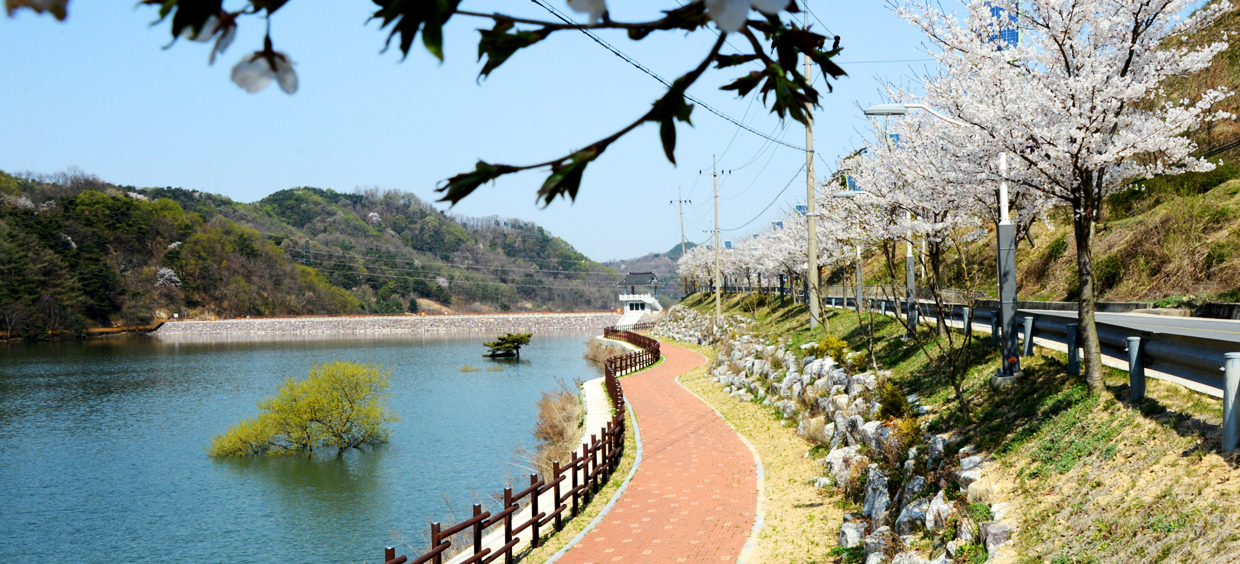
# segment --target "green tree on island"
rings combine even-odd
[[[520,347],[529,344],[532,334],[509,333],[500,337],[495,341],[483,343],[491,350],[485,356],[490,358],[519,357],[519,353]]]
[[[341,454],[345,449],[386,442],[389,436],[385,423],[400,420],[388,407],[389,372],[384,372],[380,366],[341,362],[335,362],[312,367],[307,378],[299,380],[291,377],[285,380],[276,396],[258,401],[259,415],[241,421],[222,434],[213,437],[208,453],[212,457],[243,456],[261,454],[312,453],[315,449],[333,447]]]

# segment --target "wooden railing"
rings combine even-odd
[[[541,546],[543,528],[549,525],[559,532],[568,518],[576,517],[581,510],[600,489],[618,466],[623,453],[625,427],[625,402],[618,376],[654,364],[659,358],[659,341],[634,333],[607,328],[605,336],[632,343],[644,349],[607,360],[604,373],[605,387],[614,409],[610,421],[575,453],[566,465],[554,460],[551,473],[555,478],[548,480],[536,474],[529,474],[529,486],[517,493],[511,488],[504,488],[501,509],[494,513],[483,511],[481,504],[474,504],[471,518],[448,527],[434,521],[430,527],[430,545],[428,551],[411,560],[405,556],[397,556],[394,547],[386,547],[384,557],[385,564],[443,564],[446,552],[453,546],[454,538],[470,531],[470,546],[458,547],[457,558],[468,552],[467,557],[453,564],[489,564],[503,556],[505,564],[511,564],[521,540],[520,535],[527,530],[532,549]],[[488,528],[495,533],[502,532],[502,545],[483,547]],[[524,518],[519,516],[527,506],[529,510]],[[544,507],[549,500],[552,507]]]

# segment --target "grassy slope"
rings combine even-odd
[[[1007,562],[1228,562],[1240,559],[1240,537],[1235,533],[1240,512],[1240,457],[1219,455],[1220,401],[1156,380],[1148,381],[1149,400],[1133,407],[1127,403],[1127,374],[1112,370],[1107,377],[1108,393],[1101,397],[1089,396],[1081,380],[1067,378],[1063,354],[1040,349],[1023,363],[1028,377],[1018,385],[997,391],[990,388],[987,381],[999,362],[986,334],[972,344],[972,368],[965,386],[974,410],[972,421],[960,423],[951,387],[928,370],[923,352],[897,337],[902,331],[894,321],[873,317],[878,365],[893,372],[893,382],[906,393],[919,393],[935,411],[922,419],[931,432],[957,434],[956,448],[971,443],[995,457],[996,465],[986,474],[991,486],[986,502],[1012,501],[1020,534],[1000,555]],[[822,335],[808,330],[803,308],[744,308],[739,297],[728,301],[729,310],[758,318],[760,332],[783,335],[798,344]],[[845,339],[854,350],[866,350],[868,315],[862,325],[852,311],[832,310],[825,315],[829,332]],[[706,310],[714,304],[699,295],[686,299],[686,305]]]

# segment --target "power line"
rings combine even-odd
[[[735,228],[727,229],[721,229],[721,231],[726,231],[728,232],[737,231],[751,224],[759,218],[777,202],[782,195],[791,185],[805,168],[805,165],[803,164],[784,187],[766,207],[753,218],[747,222]]]
[[[525,272],[558,273],[569,273],[585,275],[593,275],[614,276],[610,273],[595,271],[557,270],[547,269],[494,266],[471,265],[460,263],[450,263],[444,262],[435,264],[459,268],[473,268],[495,270],[505,270]],[[292,249],[290,252],[337,257],[352,258],[363,260],[374,260],[378,259],[382,260],[385,257],[369,257],[344,253],[333,253],[321,251],[311,250]],[[406,259],[386,259],[389,260],[404,260],[410,262]]]
[[[578,30],[609,51],[626,62],[650,76],[670,89],[671,83],[656,73],[622,52],[585,28],[578,28]],[[685,93],[685,98],[699,105],[708,111],[746,131],[792,149],[805,152],[805,148],[796,146],[770,137],[750,127],[723,113],[697,98]],[[530,0],[567,24],[573,24],[574,22],[554,8],[546,4],[541,0]]]

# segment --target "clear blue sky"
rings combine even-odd
[[[542,162],[606,136],[642,114],[664,89],[661,85],[576,32],[561,32],[513,57],[486,80],[477,84],[476,31],[486,22],[457,16],[445,31],[446,60],[442,65],[417,44],[403,63],[397,48],[380,55],[385,36],[369,18],[372,2],[291,2],[271,19],[275,48],[293,58],[302,86],[288,97],[275,86],[250,96],[228,80],[231,67],[243,56],[262,47],[262,21],[246,17],[231,49],[213,66],[206,65],[210,45],[181,41],[168,49],[168,25],[148,26],[157,16],[154,8],[73,0],[65,23],[27,11],[0,22],[1,61],[0,170],[51,173],[75,166],[118,184],[179,187],[216,192],[247,203],[288,187],[313,186],[348,192],[359,186],[401,189],[431,201],[438,181],[471,168],[477,159],[510,164]],[[703,242],[712,220],[710,169],[712,155],[719,155],[719,169],[735,171],[720,180],[720,224],[725,229],[740,226],[774,203],[756,222],[723,237],[737,239],[775,219],[780,210],[806,198],[802,152],[771,144],[698,107],[692,115],[695,126],[678,128],[677,167],[664,159],[655,126],[646,125],[618,142],[588,170],[576,203],[559,201],[542,210],[533,196],[546,175],[530,171],[482,188],[450,211],[475,216],[498,215],[536,221],[596,260],[622,259],[671,248],[680,238],[675,205],[678,189],[694,203],[685,210],[685,236]],[[846,49],[838,60],[851,76],[836,83],[816,115],[817,176],[825,176],[837,157],[861,145],[859,106],[881,102],[879,80],[908,82],[928,66],[921,35],[876,2],[809,0],[809,6]],[[608,41],[669,80],[688,70],[707,52],[715,35],[701,30],[687,38],[682,33],[655,34],[638,43],[615,31],[602,34]],[[790,119],[784,129],[760,105],[716,89],[746,70],[727,69],[708,73],[690,92],[723,112],[799,147],[804,145],[804,127]],[[617,21],[648,18],[680,4],[675,0],[611,0],[612,14]],[[470,0],[463,8],[549,19],[539,6],[523,0]],[[565,0],[548,0],[566,12]]]

